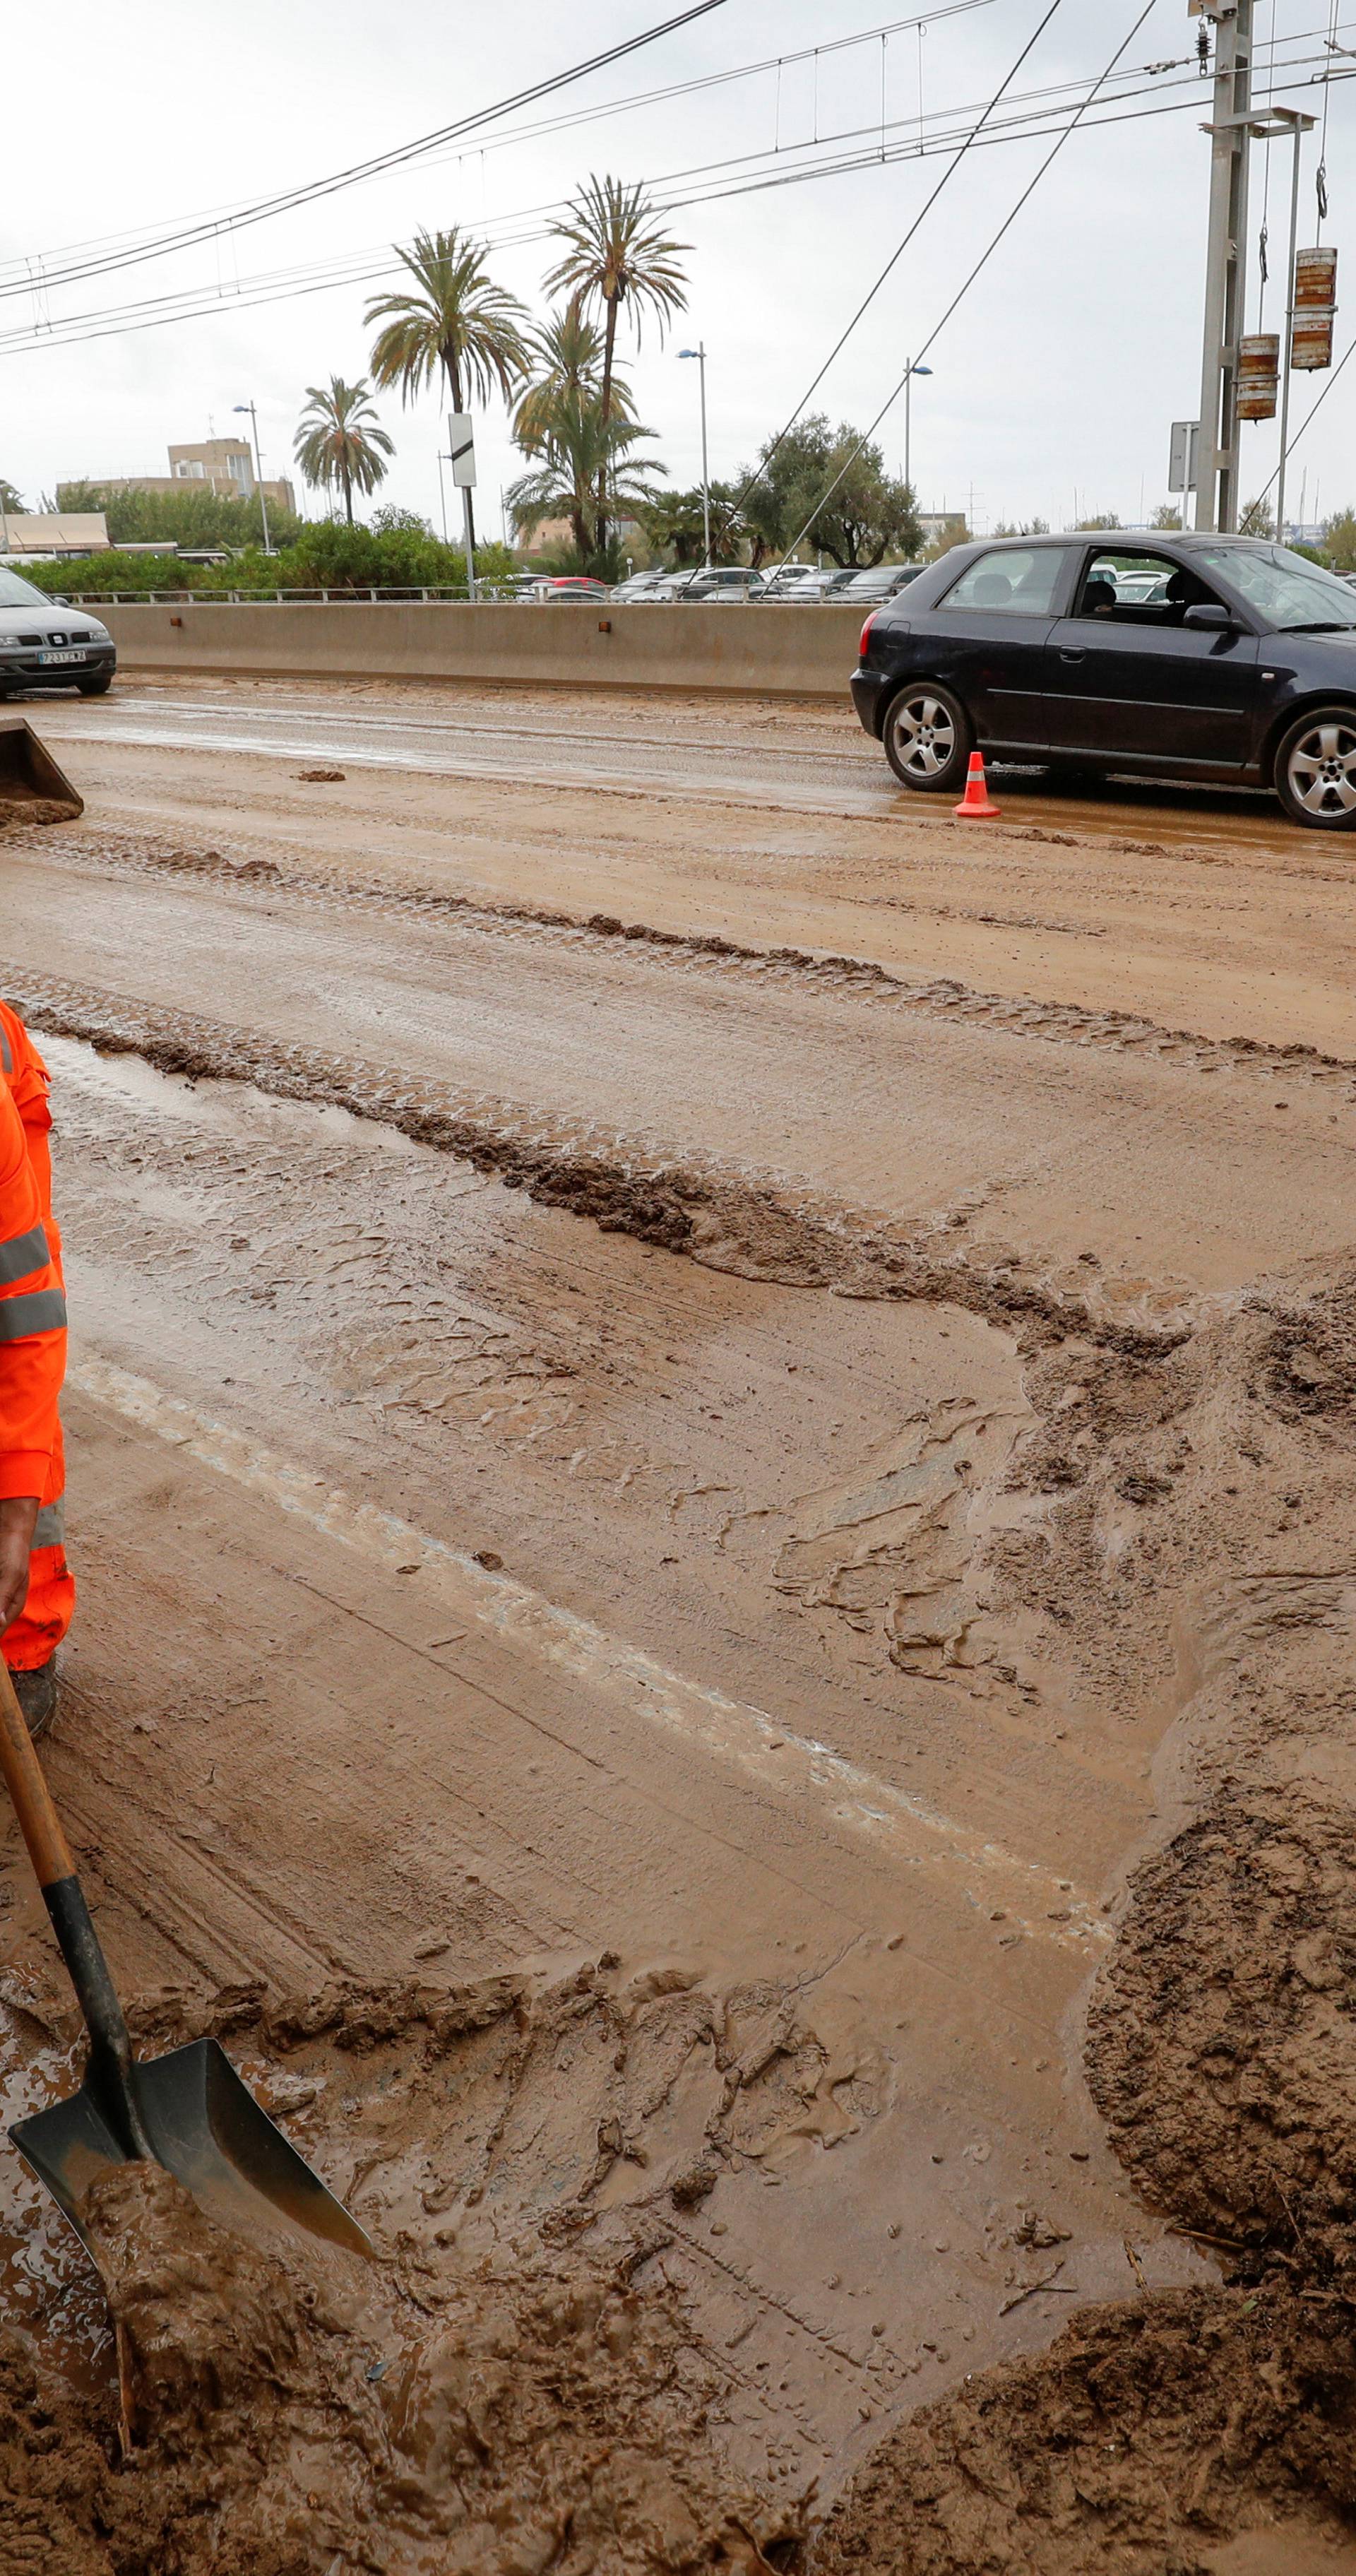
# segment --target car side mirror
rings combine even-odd
[[[1218,603],[1194,603],[1185,609],[1183,625],[1199,630],[1222,632],[1232,630],[1236,621],[1226,607]]]

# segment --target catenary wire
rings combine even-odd
[[[911,356],[905,372],[829,484],[821,492],[802,529],[786,549],[776,569],[780,571],[791,560],[818,515],[850,469],[901,392],[914,365],[935,345],[936,340],[1080,123],[1085,112],[1156,5],[1156,0],[1146,0],[1146,5],[1113,54],[1107,66],[1001,224],[916,356]]]
[[[264,272],[229,289],[220,285],[177,289],[163,297],[124,307],[96,308],[87,313],[0,333],[0,348],[12,352],[41,347],[69,347],[139,329],[159,327],[228,310],[240,310],[346,286],[372,283],[393,273],[390,250],[384,245],[358,255],[360,265],[330,262],[295,270]],[[915,141],[881,152],[878,145],[834,159],[739,177],[728,184],[682,190],[656,198],[657,211],[669,212],[909,159],[927,158],[956,149],[958,135],[953,133],[918,146]],[[495,248],[515,248],[549,237],[558,203],[490,221]],[[1031,123],[1029,114],[1001,123],[976,137],[976,149],[1010,141],[1038,141],[1067,131],[1065,124],[1053,125]],[[1166,101],[1155,95],[1155,105],[1140,109],[1125,108],[1084,121],[1084,132],[1188,109],[1192,100]],[[680,173],[652,183],[660,190],[672,189]],[[1279,84],[1277,96],[1314,83]],[[1356,78],[1354,72],[1329,75],[1335,84]],[[765,154],[741,156],[742,161],[771,157]],[[512,224],[526,229],[500,230]]]
[[[259,200],[231,214],[197,221],[144,243],[137,249],[43,272],[43,290],[112,269],[139,264],[201,241],[210,241],[337,193],[364,179],[403,164],[614,63],[726,5],[726,0],[694,0],[694,4],[676,15],[466,117],[385,153],[316,180]],[[31,276],[20,282],[0,287],[0,295],[27,292],[34,281]]]

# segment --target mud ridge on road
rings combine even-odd
[[[583,1146],[568,1133],[544,1134],[541,1113],[506,1102],[464,1098],[343,1056],[272,1042],[262,1036],[111,993],[10,973],[10,998],[35,1030],[87,1042],[102,1052],[136,1054],[160,1071],[192,1079],[243,1081],[274,1095],[347,1110],[470,1163],[541,1202],[735,1275],[860,1297],[944,1301],[1040,1341],[1080,1331],[1124,1353],[1164,1349],[1185,1338],[1190,1326],[1174,1320],[1157,1327],[1116,1318],[1100,1307],[1095,1276],[1085,1296],[1062,1289],[1014,1256],[993,1262],[943,1252],[944,1223],[907,1235],[866,1211],[804,1192],[792,1200],[778,1181],[691,1159],[679,1164],[621,1136]]]
[[[994,1557],[1013,1605],[1056,1617],[1079,1703],[1126,1714],[1158,1690],[1176,1695],[1181,1713],[1158,1761],[1164,1839],[1133,1871],[1092,1999],[1084,2071],[1117,2153],[1144,2197],[1225,2259],[1227,2286],[1087,2311],[1044,2357],[982,2374],[887,2438],[839,2505],[811,2555],[816,2576],[1095,2576],[1213,2568],[1206,2546],[1278,2524],[1331,2538],[1356,2505],[1350,2441],[1356,2424],[1356,2008],[1356,1916],[1349,1639],[1356,1624],[1356,1268],[1349,1263],[1254,1294],[1234,1316],[1205,1320],[1186,1346],[1138,1364],[1071,1344],[1033,1360],[1026,1383],[1039,1419],[1013,1456],[1011,1486],[1054,1498],[1041,1527],[1000,1536]]]
[[[1302,1042],[1278,1045],[1240,1035],[1215,1039],[1184,1028],[1170,1028],[1114,1006],[1095,1009],[1051,999],[983,992],[947,976],[911,981],[868,959],[789,946],[757,947],[715,933],[670,931],[599,912],[586,915],[417,887],[400,892],[378,879],[320,877],[282,868],[270,858],[231,859],[215,849],[195,851],[126,834],[112,847],[107,834],[97,853],[82,842],[43,837],[40,854],[104,875],[151,872],[190,877],[252,893],[281,894],[329,908],[357,908],[377,919],[451,920],[492,933],[563,936],[572,948],[625,943],[695,970],[822,988],[929,1018],[993,1026],[1009,1036],[1142,1056],[1196,1074],[1239,1072],[1323,1084],[1335,1096],[1356,1102],[1356,1059],[1329,1054]],[[976,922],[1087,933],[1085,927],[975,912]]]

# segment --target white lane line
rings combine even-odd
[[[104,1406],[301,1519],[307,1526],[391,1570],[414,1565],[431,1578],[451,1612],[573,1675],[644,1721],[748,1773],[781,1797],[802,1795],[848,1829],[890,1849],[906,1867],[932,1863],[954,1873],[957,1863],[987,1879],[982,1901],[1002,1887],[1012,1926],[1059,1947],[1086,1950],[1108,1942],[1111,1929],[1089,1896],[994,1842],[978,1839],[957,1822],[844,1759],[826,1745],[796,1734],[764,1711],[671,1671],[638,1649],[392,1514],[350,1497],[299,1465],[281,1459],[142,1378],[92,1354],[82,1356],[70,1370],[70,1383]]]

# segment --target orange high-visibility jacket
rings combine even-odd
[[[61,1448],[58,1403],[66,1363],[66,1319],[60,1240],[52,1220],[46,1071],[20,1020],[8,1005],[0,1003],[0,1282],[0,1498],[29,1495],[49,1497]]]

